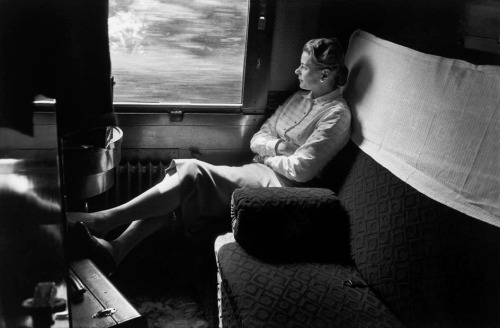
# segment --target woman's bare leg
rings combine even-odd
[[[110,253],[115,261],[116,264],[119,264],[131,250],[145,238],[161,228],[166,222],[166,218],[163,216],[138,220],[131,223],[127,229],[117,238],[112,241],[107,241],[103,239],[96,238]]]
[[[110,253],[116,264],[119,264],[123,259],[137,244],[150,235],[161,228],[168,221],[168,214],[172,212],[180,206],[180,198],[179,179],[176,172],[170,172],[160,183],[125,204],[103,211],[91,213],[67,213],[68,221],[75,223],[81,221],[88,225],[89,229],[98,236],[103,236],[110,230],[123,224],[131,223],[123,233],[117,238],[112,241],[108,241],[100,238],[96,238],[99,243]]]
[[[163,181],[138,196],[126,203],[113,208],[97,212],[88,213],[71,212],[66,214],[70,225],[80,221],[84,222],[95,235],[101,237],[114,228],[138,220],[149,219],[163,216],[172,212],[180,206],[180,199],[179,178],[177,172],[171,172],[164,177]],[[142,229],[138,230],[142,232]]]

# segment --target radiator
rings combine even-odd
[[[95,211],[112,207],[125,203],[153,186],[162,180],[165,175],[165,169],[169,166],[170,162],[136,161],[122,161],[115,169],[114,175],[115,179],[113,186],[106,192],[93,198],[88,200],[88,205],[89,211]]]

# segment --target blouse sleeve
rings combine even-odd
[[[299,182],[306,182],[316,177],[327,164],[345,145],[350,137],[350,128],[351,116],[346,104],[340,103],[336,105],[319,121],[315,130],[306,141],[303,145],[298,148],[292,156],[269,156],[265,158],[264,163],[269,166],[276,172],[292,180]]]
[[[262,157],[271,156],[276,156],[276,147],[277,143],[281,140],[277,132],[276,125],[279,118],[283,112],[293,96],[291,96],[281,105],[277,109],[273,115],[265,121],[265,122],[257,133],[255,133],[251,140],[250,145],[251,150],[255,153]]]

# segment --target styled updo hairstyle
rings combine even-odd
[[[334,77],[334,88],[342,86],[346,84],[348,76],[348,69],[344,63],[344,54],[343,49],[339,41],[335,38],[322,38],[318,39],[313,39],[307,42],[303,47],[303,51],[310,55],[312,64],[321,69],[330,69]]]

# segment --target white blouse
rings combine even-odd
[[[256,155],[253,161],[265,163],[277,173],[297,182],[307,182],[318,176],[327,164],[345,145],[350,137],[351,114],[348,106],[339,88],[325,95],[314,99],[309,91],[299,91],[286,100],[264,124],[251,140],[251,149]],[[277,143],[281,140],[292,143],[299,146],[293,155],[289,156],[277,155],[275,150]]]

